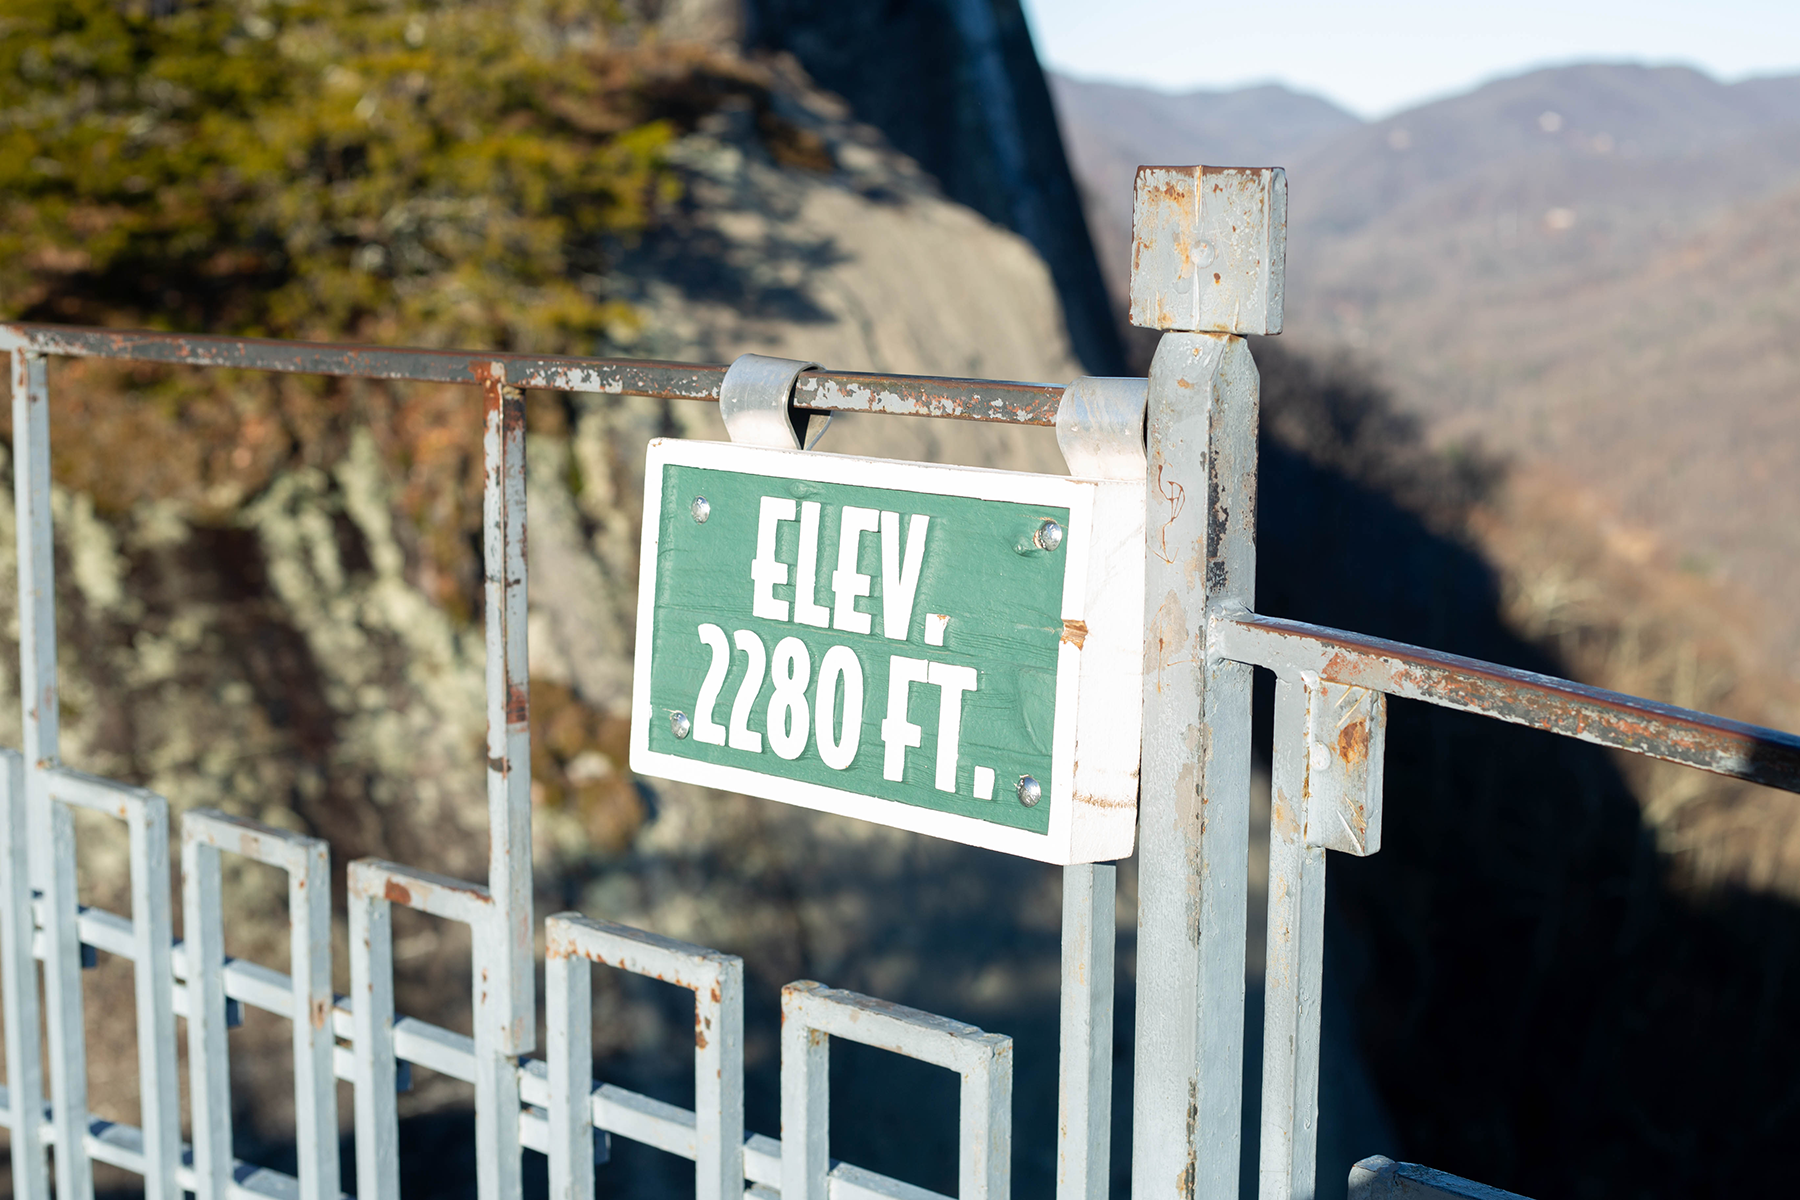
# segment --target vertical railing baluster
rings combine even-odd
[[[43,1200],[50,1195],[43,1140],[43,1068],[40,1043],[41,1030],[37,967],[33,951],[34,929],[23,757],[11,750],[0,750],[0,889],[4,926],[0,931],[0,985],[4,998],[5,1049],[11,1123],[10,1154],[12,1193],[18,1200]]]
[[[20,667],[28,824],[32,842],[33,884],[42,892],[46,946],[44,985],[55,1147],[56,1195],[74,1200],[89,1200],[93,1192],[92,1168],[87,1151],[87,1086],[72,814],[50,800],[46,774],[59,760],[59,700],[56,658],[54,555],[51,507],[47,373],[43,356],[13,351],[13,457],[19,585]]]
[[[335,1041],[330,1020],[334,1004],[331,967],[331,911],[329,847],[322,839],[294,839],[289,845],[290,966],[293,1010],[292,1029],[295,1082],[297,1161],[301,1200],[338,1200],[341,1191],[337,1119],[337,1083],[333,1068]]]
[[[145,1200],[182,1200],[175,1173],[181,1159],[181,1132],[173,1002],[172,935],[167,800],[146,791],[127,810],[129,841],[141,1117],[145,1163]]]
[[[550,1091],[548,1122],[550,1127],[549,1180],[551,1200],[594,1200],[592,1086],[591,967],[587,961],[562,952],[557,940],[557,917],[551,917],[547,931],[546,994],[547,1063]]]
[[[828,1200],[829,1140],[829,1035],[786,1013],[786,992],[781,1030],[780,1133],[782,1164],[780,1194],[783,1200]]]
[[[522,390],[504,385],[505,365],[496,363],[483,387],[485,403],[484,461],[485,465],[484,520],[487,770],[490,840],[489,887],[507,952],[496,956],[492,965],[501,975],[489,985],[499,1003],[493,1011],[504,1022],[499,1049],[512,1055],[535,1048],[534,943],[531,834],[524,400]]]
[[[1311,801],[1307,794],[1307,696],[1299,680],[1281,678],[1276,684],[1271,803],[1267,932],[1264,983],[1265,1029],[1263,1055],[1259,1184],[1259,1200],[1287,1200],[1313,1197],[1315,1185],[1326,856],[1324,847],[1307,845],[1306,828]]]
[[[736,1200],[743,1192],[743,968],[741,958],[715,954],[708,960],[713,978],[696,986],[697,1028],[695,1063],[696,1104],[696,1200]]]
[[[1327,849],[1363,857],[1380,850],[1386,703],[1380,692],[1322,681],[1314,671],[1278,671],[1274,717],[1259,1187],[1260,1200],[1311,1199],[1316,1187]]]
[[[184,949],[187,971],[187,1038],[196,1200],[226,1200],[232,1175],[232,1142],[230,1085],[223,969],[224,951],[220,851],[214,846],[188,835],[183,837],[182,860],[184,897]]]
[[[476,1004],[478,1192],[484,1200],[513,1200],[522,1188],[517,1124],[518,1092],[513,1057],[535,1048],[535,979],[531,836],[524,399],[522,390],[506,385],[504,364],[494,363],[484,383],[484,544],[488,794],[490,841],[489,891],[493,907],[491,934],[484,939],[478,929]]]
[[[505,973],[499,962],[507,953],[492,927],[499,914],[493,912],[488,919],[474,924],[473,985],[475,997],[473,1027],[476,1105],[477,1195],[480,1200],[517,1200],[522,1193],[521,1148],[519,1137],[520,1097],[516,1057],[507,1051],[501,1032],[506,1022],[500,1014],[510,1007],[504,999],[489,994]]]
[[[353,1018],[355,1135],[358,1200],[396,1200],[399,1194],[398,1131],[395,1052],[393,1042],[394,1008],[391,902],[373,891],[364,879],[365,863],[350,863],[347,888]]]
[[[1081,864],[1063,868],[1062,961],[1057,1200],[1107,1200],[1110,1180],[1116,873],[1112,864]]]

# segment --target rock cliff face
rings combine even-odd
[[[155,788],[180,812],[206,805],[329,838],[340,887],[344,862],[371,853],[473,879],[486,869],[479,595],[419,572],[417,547],[443,515],[408,503],[409,478],[378,447],[387,424],[405,419],[407,394],[371,386],[351,394],[349,434],[337,456],[275,475],[258,493],[207,505],[97,503],[91,470],[61,466],[56,505],[66,760],[73,766]],[[531,395],[528,404],[535,827],[541,914],[572,906],[745,954],[752,968],[752,1129],[773,1133],[774,998],[780,983],[811,975],[981,1021],[1056,991],[1035,965],[1054,952],[1059,905],[1053,872],[830,818],[630,778],[625,759],[644,445],[654,435],[723,437],[712,408],[617,397]],[[718,362],[750,350],[810,358],[840,368],[1059,380],[1078,374],[1052,276],[1026,240],[945,197],[935,180],[790,64],[776,63],[758,103],[727,103],[671,149],[684,197],[655,232],[619,250],[606,286],[636,312],[605,351]],[[1050,432],[839,419],[822,450],[1061,470]],[[623,1056],[612,1074],[682,1100],[681,1082],[667,1074],[686,1021],[667,996],[601,979],[602,1051]],[[254,1014],[233,1039],[242,1154],[278,1164],[292,1116],[284,1086],[285,1026]],[[466,1024],[466,935],[401,913],[397,922],[401,1009],[454,1026]],[[97,1113],[138,1122],[130,1028],[115,1019],[130,986],[129,965],[108,960],[90,980],[88,1013]],[[283,966],[283,893],[273,873],[228,864],[229,952]],[[454,1189],[460,1152],[430,1142],[467,1100],[463,1087],[421,1071],[408,1103],[411,1151]],[[82,824],[83,900],[125,912],[123,840],[100,822]],[[677,1185],[683,1170],[623,1151],[616,1170],[630,1192]],[[53,366],[52,404],[73,405],[98,376],[90,365]],[[56,426],[59,454],[84,444],[79,421]],[[119,444],[114,466],[135,471],[148,449]],[[1054,1097],[1024,1105],[1048,1130]],[[470,391],[464,399],[469,431],[479,430],[479,399]],[[0,720],[17,720],[16,687],[5,688]],[[340,924],[335,961],[343,991],[347,964]],[[7,589],[0,612],[16,632],[16,601]],[[3,490],[0,523],[12,524],[11,489]],[[971,904],[994,918],[971,929]],[[886,1167],[908,1174],[897,1145]]]
[[[1076,184],[1070,171],[1051,98],[1018,0],[914,0],[884,4],[848,4],[827,0],[743,0],[742,25],[748,45],[792,54],[819,84],[846,98],[855,112],[928,170],[950,197],[1023,236],[1049,266],[1062,303],[1074,352],[1092,374],[1119,374],[1124,369],[1116,315],[1107,301]],[[713,0],[716,12],[729,5]]]

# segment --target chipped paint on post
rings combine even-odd
[[[1244,168],[1140,166],[1134,195],[1130,322],[1140,327],[1174,331],[1212,331],[1245,334],[1279,334],[1283,321],[1286,218],[1286,174],[1281,168]]]
[[[1206,656],[1205,633],[1209,613],[1225,603],[1248,606],[1254,601],[1254,528],[1258,375],[1243,339],[1215,333],[1170,333],[1159,344],[1149,378],[1142,778],[1139,849],[1140,885],[1132,1177],[1134,1200],[1234,1200],[1238,1193],[1250,769],[1250,669]]]
[[[487,726],[487,782],[490,840],[489,892],[494,902],[496,949],[493,966],[499,977],[492,985],[498,1051],[507,1054],[525,1053],[535,1047],[535,995],[532,896],[524,400],[522,390],[505,384],[505,363],[488,363],[484,385],[484,548]]]
[[[1322,681],[1315,672],[1305,671],[1299,677],[1305,701],[1304,752],[1301,765],[1305,773],[1304,839],[1307,845],[1364,857],[1378,852],[1381,844],[1383,771],[1386,725],[1386,696],[1381,692]]]

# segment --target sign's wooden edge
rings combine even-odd
[[[735,443],[661,438],[647,448],[629,763],[634,772],[829,812],[1054,864],[1109,861],[1130,855],[1134,843],[1141,716],[1144,488],[1140,481],[1120,482],[739,445]],[[650,676],[646,659],[652,645],[664,467],[672,465],[943,495],[1065,507],[1071,512],[1063,595],[1064,638],[1059,646],[1050,829],[1044,834],[737,767],[708,763],[649,750]],[[1105,532],[1104,562],[1094,560]]]

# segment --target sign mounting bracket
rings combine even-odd
[[[1058,443],[1070,472],[1077,477],[1142,481],[1146,476],[1145,418],[1148,382],[1143,378],[1081,376],[1069,383],[1058,406],[1055,429]]]
[[[719,391],[720,413],[733,443],[791,450],[809,449],[819,441],[831,419],[828,412],[818,434],[808,440],[805,436],[813,411],[793,408],[792,399],[799,374],[819,365],[813,362],[748,353],[737,357],[727,370]]]

